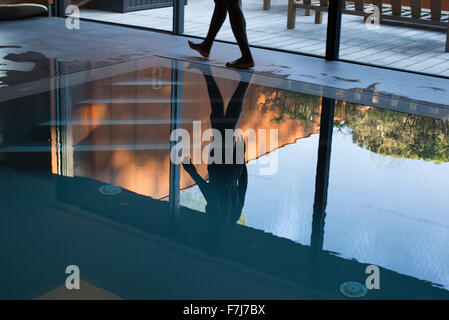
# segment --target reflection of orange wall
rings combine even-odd
[[[295,120],[291,120],[287,119],[278,123],[274,121],[279,115],[276,108],[265,110],[264,105],[265,99],[262,91],[265,87],[250,84],[244,102],[243,111],[237,127],[243,130],[253,129],[257,132],[258,129],[266,129],[266,137],[257,136],[257,144],[260,139],[267,142],[266,151],[261,150],[257,150],[257,157],[274,150],[269,150],[270,143],[269,141],[270,129],[278,129],[278,145],[281,146],[288,144],[293,143],[298,139],[306,137],[313,133],[318,132],[318,127],[314,126],[307,129],[302,126]],[[185,83],[195,83],[191,86],[185,85],[183,89],[183,98],[186,100],[193,99],[200,100],[200,103],[183,103],[183,119],[201,119],[202,123],[202,131],[210,127],[209,118],[211,113],[209,98],[206,85],[202,75],[198,73],[190,72],[184,74]],[[226,106],[238,84],[238,81],[227,80],[223,74],[230,72],[225,69],[214,69],[214,76],[224,100]],[[184,188],[194,183],[188,174],[182,171],[181,176],[181,188]],[[200,174],[207,179],[207,166],[203,164],[196,166]],[[190,132],[192,132],[192,124],[182,126]],[[247,152],[253,148],[257,149],[257,147],[252,145],[247,145]],[[254,160],[254,156],[247,160]],[[203,146],[209,143],[205,142]]]
[[[156,151],[152,150],[124,150],[85,152],[77,152],[75,156],[75,174],[89,177],[120,186],[138,193],[157,198],[167,197],[169,190],[169,170],[170,166],[169,149]],[[154,125],[107,126],[95,125],[77,126],[74,130],[74,145],[110,145],[125,144],[130,145],[169,144],[169,124]],[[269,138],[269,129],[278,129],[279,145],[282,146],[296,141],[318,131],[316,125],[306,129],[295,120],[287,119],[279,123],[271,120],[279,116],[276,110],[264,108],[264,95],[260,86],[250,84],[244,103],[243,111],[238,127],[242,129],[266,129]],[[73,111],[73,120],[170,119],[170,102],[154,104],[109,104],[103,103],[87,104]],[[171,99],[171,86],[154,89],[150,86],[110,86],[114,82],[147,78],[152,78],[152,69],[142,70],[89,84],[85,96],[91,99]],[[196,72],[183,72],[183,103],[182,110],[183,126],[193,136],[191,120],[201,120],[202,130],[209,128],[210,104],[207,89],[202,75]],[[213,70],[226,105],[237,86],[237,81],[227,80],[221,77],[219,72],[230,72],[225,70]],[[181,168],[181,189],[193,184],[191,178]],[[171,69],[167,67],[162,70],[162,78],[166,81],[171,80]],[[207,174],[206,165],[197,165],[199,173],[206,178]],[[258,150],[257,156],[263,155],[262,150]],[[255,147],[248,144],[247,150]]]

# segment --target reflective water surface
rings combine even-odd
[[[449,134],[448,107],[380,95],[374,90],[339,91],[243,72],[157,57],[153,57],[40,80],[32,84],[2,88],[0,103],[1,278],[3,299],[65,297],[66,266],[79,266],[81,277],[81,294],[98,298],[174,299],[191,298],[348,299],[348,294],[340,291],[346,281],[356,281],[364,285],[371,273],[366,273],[367,265],[379,266],[379,288],[368,288],[365,299],[447,299],[449,295],[449,197]],[[225,129],[241,129],[243,133],[256,132],[255,138],[233,138],[235,155],[240,146],[244,151],[244,161],[219,164],[207,163],[208,159],[225,159],[225,149],[210,146]],[[180,164],[172,159],[182,141],[169,139],[175,129],[183,129],[192,139],[188,163]],[[194,154],[195,141],[199,141],[201,155]]]

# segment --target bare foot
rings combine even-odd
[[[242,57],[234,61],[226,63],[226,67],[241,69],[249,69],[254,67],[255,65],[255,64],[252,58],[244,58]]]
[[[197,51],[202,56],[205,58],[208,58],[209,56],[209,51],[202,47],[202,44],[196,44],[188,40],[188,44],[190,48]]]

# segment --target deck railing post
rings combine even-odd
[[[289,29],[293,29],[295,28],[296,14],[296,7],[294,1],[295,0],[288,0],[288,5],[287,24],[287,28]]]
[[[441,0],[432,0],[431,2],[430,0],[431,15],[431,19],[433,20],[440,21],[441,19],[441,14],[442,4]]]
[[[306,16],[310,16],[311,12],[311,10],[309,9],[305,9],[305,14]],[[303,3],[306,5],[311,5],[311,0],[303,0]]]
[[[392,14],[395,16],[401,16],[402,14],[402,0],[391,0],[392,10]]]
[[[263,3],[263,10],[269,10],[271,7],[271,0],[264,0]]]
[[[357,11],[359,11],[363,12],[364,10],[364,0],[355,0],[355,10]]]
[[[410,0],[411,4],[411,14],[413,18],[419,18],[421,17],[421,13],[422,1],[420,0]]]

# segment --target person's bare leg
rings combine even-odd
[[[225,0],[215,0],[215,6],[208,33],[205,39],[202,43],[195,43],[188,41],[189,47],[199,52],[204,58],[208,58],[213,42],[220,29],[224,22],[226,18],[227,12],[226,7]]]
[[[226,5],[229,15],[231,27],[235,38],[242,54],[242,57],[232,62],[227,62],[226,67],[243,68],[250,68],[254,67],[254,61],[250,49],[247,37],[246,28],[246,23],[243,12],[241,6],[241,0],[226,0]]]

